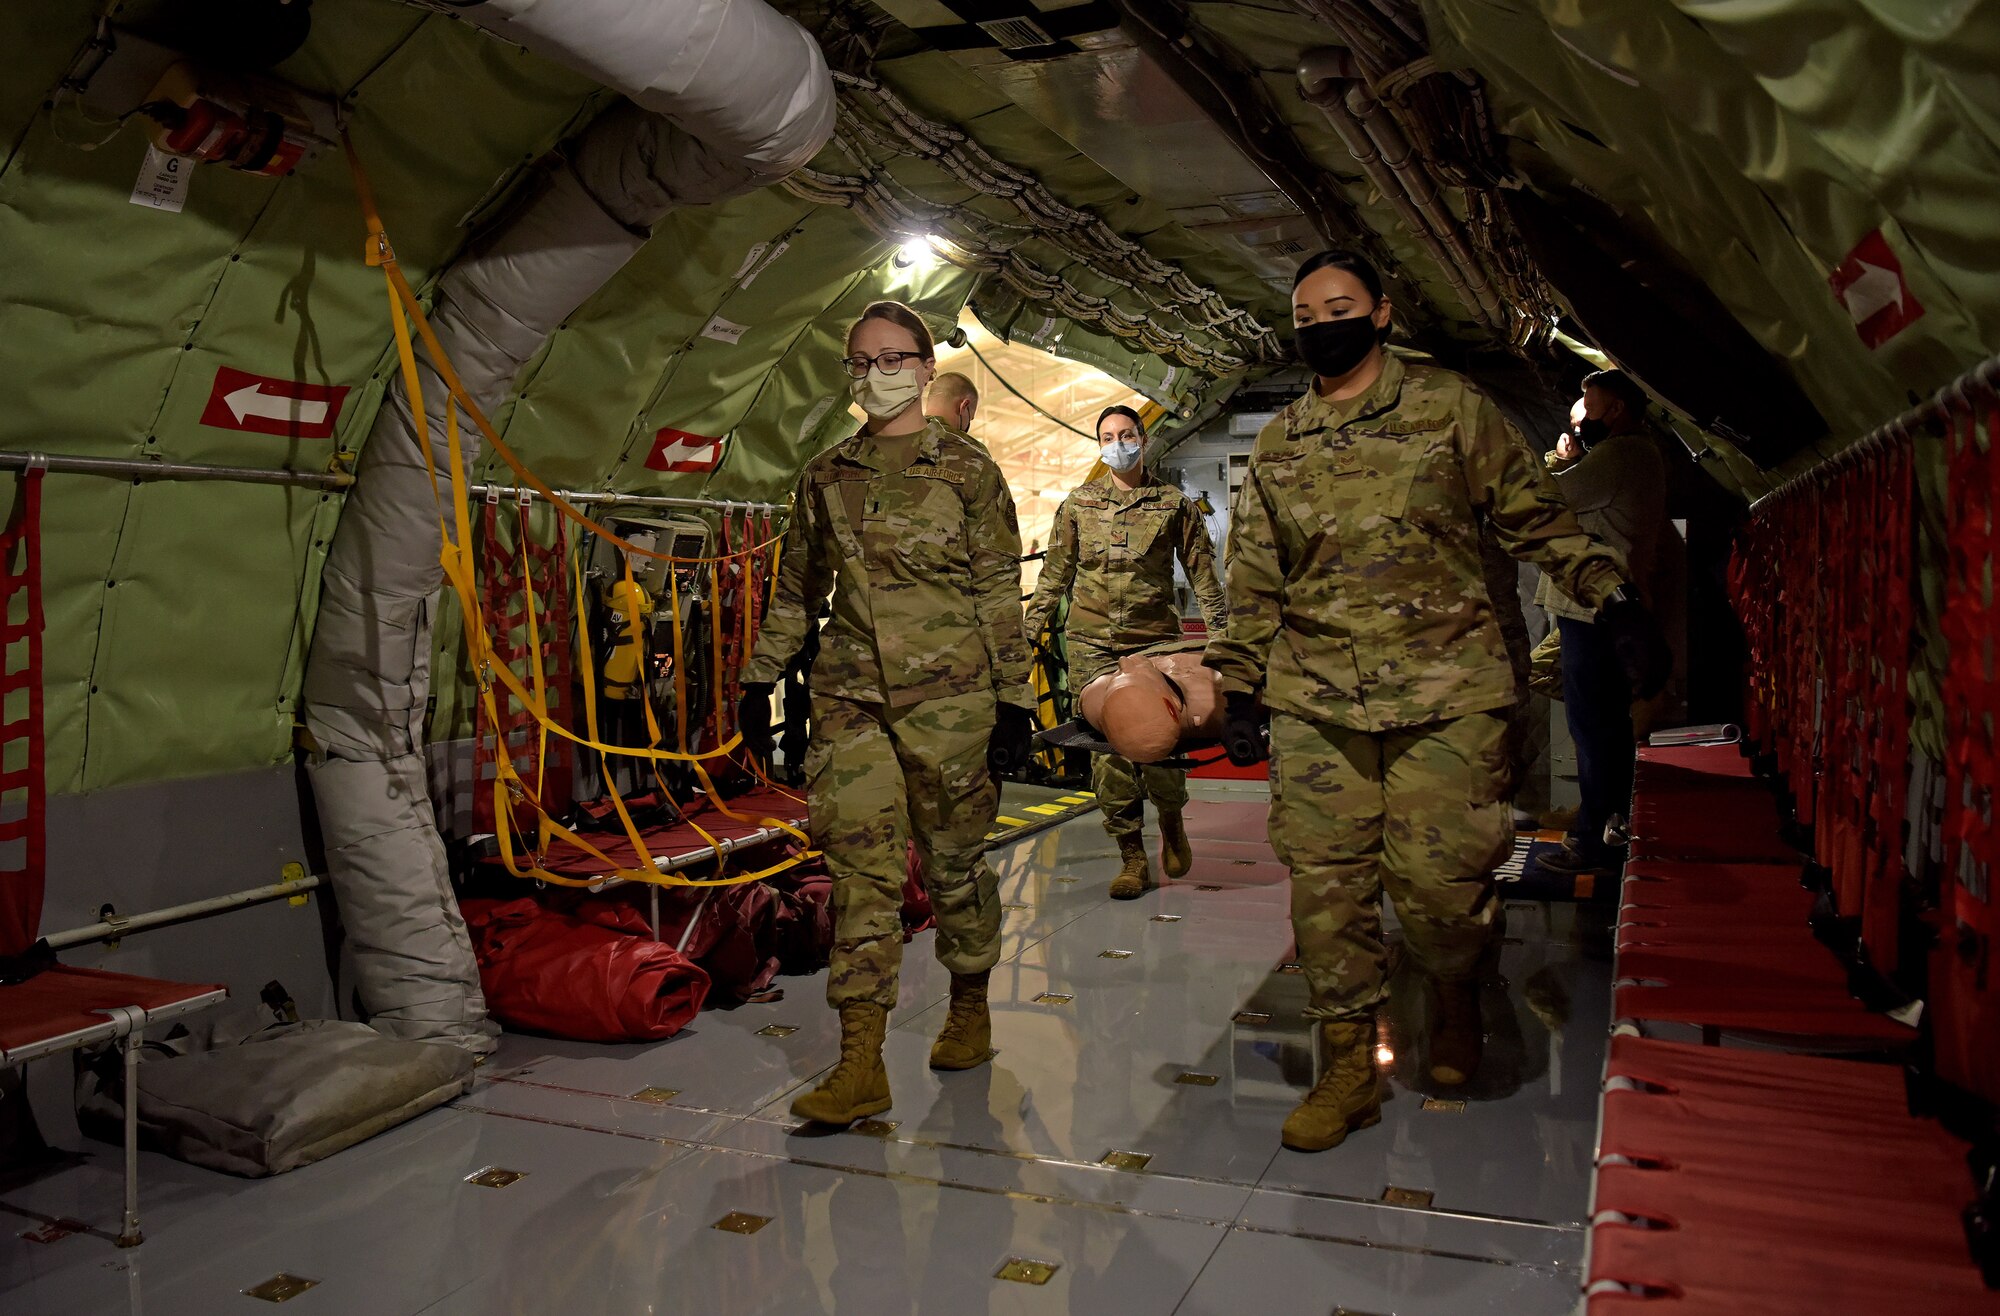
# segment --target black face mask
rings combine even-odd
[[[1587,450],[1608,436],[1608,425],[1604,420],[1595,418],[1585,418],[1575,425],[1572,432],[1578,443]]]
[[[1320,377],[1337,378],[1347,374],[1359,365],[1379,340],[1379,332],[1371,317],[1366,315],[1298,326],[1295,335],[1295,349],[1300,359]]]

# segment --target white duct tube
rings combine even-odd
[[[457,11],[604,82],[640,103],[609,110],[576,139],[530,203],[448,272],[439,283],[432,325],[469,393],[489,413],[497,410],[516,374],[552,331],[631,259],[655,222],[676,205],[713,203],[780,179],[816,154],[832,131],[835,113],[832,79],[811,36],[757,0],[575,0],[537,6],[516,2]],[[377,1028],[393,1036],[455,1043],[477,1052],[491,1051],[498,1029],[488,1018],[470,942],[457,907],[426,782],[423,740],[431,646],[431,607],[441,585],[437,515],[407,396],[399,379],[376,418],[325,567],[319,616],[304,683],[305,722],[315,747],[308,766],[324,833],[329,877],[353,951],[359,1000]],[[444,385],[426,360],[419,367],[434,464],[446,469]],[[478,451],[477,434],[468,433],[468,461]]]
[[[1328,46],[1304,53],[1298,72],[1303,98],[1320,109],[1353,158],[1384,198],[1391,203],[1413,236],[1424,245],[1468,312],[1486,326],[1503,327],[1507,318],[1475,262],[1464,260],[1447,244],[1440,231],[1456,232],[1449,215],[1427,213],[1396,169],[1386,159],[1370,129],[1349,107],[1346,90],[1360,85],[1348,50]],[[1407,142],[1397,133],[1403,157],[1409,157]],[[1429,194],[1436,205],[1435,190]]]

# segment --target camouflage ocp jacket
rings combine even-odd
[[[1174,591],[1174,561],[1182,561],[1208,626],[1219,633],[1226,616],[1222,585],[1216,573],[1214,550],[1198,506],[1172,485],[1154,482],[1124,492],[1107,475],[1081,485],[1066,498],[1056,515],[1042,572],[1026,613],[1030,639],[1045,626],[1062,596],[1071,598],[1065,630],[1070,640],[1120,654],[1182,636],[1181,617]]]
[[[811,461],[796,486],[772,599],[743,682],[775,682],[803,641],[819,601],[832,591],[831,610],[809,684],[815,692],[895,707],[991,687],[1000,701],[1033,708],[1020,599],[1020,542],[1014,502],[1003,475],[983,447],[934,418],[918,438],[913,461],[895,471],[872,436],[860,432]]]
[[[1443,369],[1406,365],[1391,355],[1376,383],[1361,397],[1329,403],[1310,389],[1261,429],[1232,515],[1227,554],[1228,633],[1209,645],[1204,661],[1220,673],[1225,691],[1262,691],[1267,706],[1320,722],[1369,731],[1412,726],[1509,705],[1517,699],[1514,677],[1484,578],[1478,542],[1483,521],[1513,556],[1537,563],[1566,593],[1595,610],[1627,577],[1618,551],[1587,536],[1570,512],[1552,477],[1488,398],[1463,377]]]

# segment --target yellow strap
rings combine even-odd
[[[351,141],[344,141],[370,234],[366,263],[383,268],[390,301],[392,328],[418,443],[438,509],[441,569],[460,602],[469,657],[476,677],[481,708],[496,734],[494,797],[497,839],[509,873],[566,886],[593,886],[604,878],[576,879],[516,862],[510,796],[528,799],[537,810],[541,843],[558,837],[602,863],[619,879],[676,885],[713,886],[760,880],[817,854],[809,849],[757,873],[702,880],[661,873],[614,784],[607,778],[615,808],[636,854],[649,860],[646,869],[623,868],[586,840],[548,818],[537,794],[528,794],[498,733],[500,722],[494,680],[533,714],[545,734],[550,731],[600,753],[690,762],[718,811],[735,820],[781,829],[804,843],[808,838],[782,819],[752,819],[731,811],[715,791],[699,759],[727,754],[741,739],[735,736],[705,756],[609,745],[599,740],[587,627],[579,625],[588,737],[580,737],[549,719],[539,643],[530,643],[535,691],[529,691],[492,649],[491,634],[477,594],[458,410],[461,406],[517,474],[563,513],[631,553],[686,566],[715,562],[712,558],[680,559],[638,548],[579,513],[518,462],[467,394],[398,265]],[[451,464],[452,505],[449,525],[429,440],[428,424],[408,321],[412,320],[450,394],[446,408],[447,443]],[[530,581],[530,640],[539,640]],[[690,819],[690,824],[723,858],[718,841]],[[648,699],[646,713],[657,746],[657,728]]]
[[[420,302],[397,263],[365,175],[350,139],[343,134],[343,143],[356,186],[369,236],[365,249],[367,264],[384,268],[394,296],[404,306],[448,391],[478,428],[493,451],[508,465],[520,482],[546,499],[565,517],[608,540],[626,552],[643,558],[684,565],[701,565],[721,559],[712,557],[684,558],[647,549],[631,543],[581,512],[529,469],[499,435],[475,401],[470,397],[437,339]],[[755,546],[757,551],[776,542],[777,535],[771,541]]]

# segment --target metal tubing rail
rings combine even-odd
[[[738,850],[762,844],[790,834],[778,828],[767,827],[739,838],[722,838],[716,846],[704,846],[680,855],[664,858],[649,856],[656,870],[666,876],[680,872],[696,864],[731,854]],[[608,877],[592,883],[586,888],[594,893],[629,884],[631,879]],[[794,821],[803,825],[804,819]],[[646,883],[657,888],[658,884]]]
[[[1979,363],[1934,394],[1932,398],[1894,418],[1826,460],[1811,467],[1751,503],[1750,513],[1789,497],[1823,480],[1844,466],[1860,460],[1891,443],[1914,437],[1921,429],[1942,422],[1969,403],[1973,391],[2000,396],[2000,354]]]
[[[49,935],[44,939],[51,950],[57,951],[88,943],[117,940],[134,933],[181,924],[278,900],[301,896],[322,886],[325,880],[322,875],[310,874],[298,880],[275,884],[122,918],[105,919],[91,925]]]
[[[780,513],[787,510],[786,506],[767,502],[705,498],[688,498],[620,493],[613,491],[586,491],[556,490],[564,501],[574,504],[588,503],[609,506],[625,506],[700,510],[745,511]],[[537,497],[533,490],[506,484],[480,483],[467,486],[468,495],[477,498]]]
[[[130,459],[116,459],[17,451],[0,451],[0,469],[25,470],[38,468],[54,473],[127,477],[137,480],[213,481],[344,490],[354,484],[355,476],[346,472],[319,472]]]

